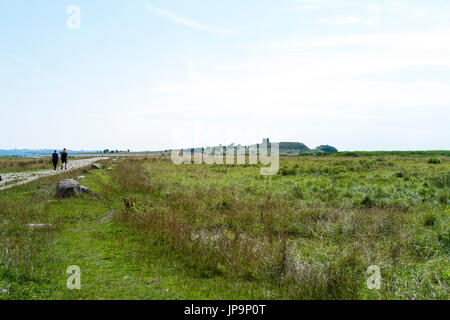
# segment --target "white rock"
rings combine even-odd
[[[51,224],[28,224],[27,226],[31,229],[49,229],[55,227]]]
[[[102,167],[103,166],[99,163],[94,163],[91,165],[91,169],[101,169]]]
[[[56,187],[56,195],[59,197],[68,197],[82,194],[83,192],[90,193],[90,191],[87,187],[81,186],[79,182],[75,180],[71,179],[65,179],[60,181],[59,181]]]

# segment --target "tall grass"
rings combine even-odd
[[[0,202],[0,288],[13,291],[18,299],[23,299],[30,298],[29,293],[21,289],[24,284],[43,287],[49,283],[49,275],[48,271],[55,262],[53,253],[52,234],[57,229],[50,229],[34,230],[26,226],[30,223],[35,223],[38,221],[45,221],[43,217],[44,209],[40,206],[36,206],[33,201],[29,202],[27,206],[14,204],[7,204],[1,201]],[[55,228],[58,228],[58,224],[55,224]]]
[[[416,210],[412,205],[415,200],[402,197],[407,203],[399,205],[396,196],[373,186],[361,188],[364,192],[351,193],[361,182],[354,180],[352,185],[325,184],[320,179],[314,184],[299,184],[300,180],[308,180],[307,176],[318,174],[323,180],[329,175],[349,173],[356,177],[369,172],[386,172],[389,183],[396,183],[400,179],[391,173],[392,168],[397,168],[399,164],[396,160],[313,160],[299,161],[283,158],[283,165],[290,174],[284,174],[282,170],[278,176],[262,179],[256,175],[249,178],[246,174],[252,167],[229,167],[224,172],[212,166],[186,166],[176,167],[168,161],[161,160],[150,162],[125,161],[116,168],[112,178],[125,190],[135,190],[134,195],[125,199],[122,213],[119,221],[159,246],[165,247],[168,258],[182,261],[190,275],[200,277],[223,277],[265,283],[278,287],[282,293],[280,298],[303,299],[353,299],[384,296],[376,292],[370,292],[365,285],[366,270],[369,265],[379,264],[388,276],[383,288],[385,298],[395,291],[395,280],[392,275],[409,263],[419,265],[427,261],[444,257],[448,249],[448,215],[421,218],[421,211],[430,212],[437,202],[431,198],[424,198],[429,207],[420,204],[422,209]],[[443,286],[422,283],[406,292],[396,293],[399,297],[410,297],[415,290],[421,292],[425,296],[433,292],[442,298],[448,293]],[[297,183],[290,191],[284,191],[284,178]],[[341,203],[348,195],[352,198],[348,205]],[[441,282],[444,276],[441,268],[437,276]],[[434,240],[441,244],[429,246]]]
[[[5,172],[15,172],[32,170],[49,169],[53,168],[53,166],[50,158],[12,158],[14,159],[8,158],[4,159],[0,157],[0,173]]]
[[[59,200],[50,217],[49,210],[57,180],[79,175],[81,170],[46,178],[1,194],[0,201],[0,287],[15,286],[24,298],[32,295],[20,291],[21,284],[36,284],[42,292],[50,276],[49,269],[54,261],[52,231],[33,232],[26,227],[26,223],[55,223],[58,231],[58,218],[69,224],[80,219],[99,219],[99,213],[86,213],[101,208],[119,213],[111,216],[114,232],[108,232],[108,237],[125,237],[132,233],[133,241],[121,238],[127,252],[137,265],[162,261],[172,262],[177,274],[193,279],[219,279],[228,283],[249,283],[263,289],[257,292],[264,298],[298,299],[449,299],[448,270],[450,249],[449,192],[448,175],[450,163],[444,156],[440,165],[429,165],[425,156],[407,157],[380,156],[376,157],[282,157],[280,173],[274,176],[264,177],[259,174],[260,165],[225,166],[191,165],[176,166],[167,158],[130,158],[119,160],[111,170],[90,171],[84,182],[94,192],[81,198]],[[381,268],[382,286],[380,290],[369,290],[366,285],[366,270],[372,264]],[[61,272],[61,266],[53,269]]]

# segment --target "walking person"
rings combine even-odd
[[[54,152],[52,155],[52,161],[54,168],[55,172],[58,164],[58,161],[59,157],[57,152],[55,149]]]
[[[66,148],[64,148],[64,149],[61,153],[61,170],[63,170],[63,165],[65,168],[65,170],[67,170],[67,166],[68,154],[66,150]]]

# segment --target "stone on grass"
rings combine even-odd
[[[77,180],[85,179],[87,177],[83,176],[79,176],[78,175]]]
[[[89,193],[89,189],[80,185],[81,184],[77,181],[72,179],[66,179],[59,181],[56,187],[56,195],[63,198],[66,197],[70,197],[76,195],[80,195],[84,192]]]
[[[103,166],[99,163],[94,163],[91,165],[91,169],[101,169],[102,167]]]
[[[32,224],[27,224],[27,226],[31,229],[52,229],[54,226],[51,224],[36,224],[30,223]]]
[[[81,185],[81,189],[83,193],[87,193],[87,194],[91,193],[90,189],[88,187],[82,186]]]

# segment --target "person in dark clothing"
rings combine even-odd
[[[61,170],[63,170],[63,164],[65,168],[65,170],[67,170],[67,166],[68,154],[66,150],[66,148],[64,148],[64,149],[61,153]]]
[[[58,164],[58,160],[59,158],[58,154],[56,150],[54,150],[54,153],[52,155],[52,161],[54,168],[55,171],[56,169]]]

